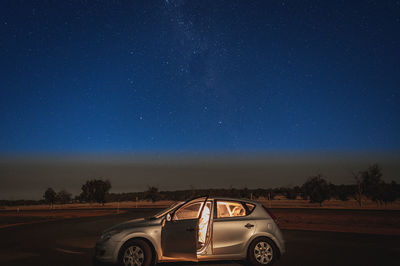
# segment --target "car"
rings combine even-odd
[[[146,266],[161,262],[224,260],[246,260],[253,265],[272,265],[285,251],[284,239],[275,218],[268,209],[256,201],[241,199],[203,196],[176,203],[152,217],[130,220],[112,227],[104,231],[95,245],[94,262],[104,262],[129,266]]]

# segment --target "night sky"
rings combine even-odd
[[[349,184],[354,182],[351,173],[365,169],[374,162],[383,166],[384,180],[400,180],[400,1],[221,1],[157,0],[133,1],[29,1],[3,0],[0,6],[0,199],[32,198],[39,199],[48,186],[78,194],[82,183],[89,178],[102,178],[111,180],[114,192],[142,191],[153,185],[166,190],[219,187],[271,187],[300,185],[310,176],[322,174],[329,182]]]
[[[4,154],[67,153],[247,152],[260,151],[398,151],[400,147],[400,1],[187,1],[181,0],[127,1],[29,1],[5,0],[0,2],[0,132],[0,152]]]

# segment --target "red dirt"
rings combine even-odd
[[[10,212],[11,211],[4,212],[0,212],[0,229],[3,228],[20,225],[38,223],[62,219],[79,218],[84,217],[103,216],[108,215],[117,214],[117,210],[108,209],[102,210],[95,209],[75,210],[64,210],[30,211]],[[124,213],[124,210],[119,210],[119,213]]]
[[[329,209],[288,209],[284,208],[276,209],[272,208],[272,213],[278,218],[280,229],[326,231],[345,232],[392,235],[400,235],[400,211],[380,210],[351,210]],[[24,224],[28,224],[60,219],[76,218],[117,214],[117,210],[113,209],[68,209],[66,210],[25,210],[18,213],[14,211],[10,211],[0,212],[0,228],[2,228]],[[119,210],[121,214],[125,210]]]
[[[362,211],[340,210],[328,210],[280,209],[272,209],[273,214],[278,218],[278,222],[281,229],[305,230],[322,231],[347,232],[389,235],[400,235],[400,212],[382,211]]]
[[[0,212],[0,217],[41,217],[64,218],[72,218],[83,217],[100,216],[112,214],[116,214],[118,211],[110,209],[106,210],[91,209],[81,210],[77,210],[69,209],[71,210],[41,211],[22,211],[16,214],[15,212]],[[120,210],[119,212],[121,213],[126,211]]]

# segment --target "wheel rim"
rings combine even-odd
[[[125,250],[123,258],[123,262],[125,266],[140,266],[143,264],[144,260],[144,253],[142,249],[138,246],[130,246]]]
[[[271,245],[270,245],[266,242],[258,242],[255,247],[254,250],[254,255],[257,261],[262,264],[267,264],[271,262],[273,258],[273,251]]]

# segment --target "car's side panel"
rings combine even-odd
[[[255,230],[255,224],[250,217],[231,217],[229,218],[224,218],[214,219],[213,226],[213,255],[239,254],[243,252],[242,251],[246,244],[248,239],[252,236]],[[245,226],[249,224],[254,226],[253,227]]]
[[[283,237],[281,232],[279,228],[276,224],[271,218],[266,218],[268,219],[262,219],[256,220],[257,226],[257,230],[248,243],[249,246],[251,242],[254,238],[255,238],[259,236],[265,236],[269,238],[274,241],[274,242],[279,249],[282,255],[285,251],[285,245],[283,241]]]
[[[244,255],[247,256],[247,251],[252,241],[258,237],[266,237],[270,239],[275,243],[279,250],[281,255],[285,252],[285,247],[284,243],[279,241],[275,236],[273,233],[264,231],[258,231],[250,238],[248,240],[243,251],[246,252]]]
[[[149,241],[153,246],[157,254],[158,261],[159,259],[160,261],[162,252],[160,238],[161,240],[161,226],[151,226],[153,227],[148,227],[136,228],[136,230],[125,235],[117,245],[114,251],[113,262],[117,264],[118,258],[118,254],[120,249],[125,242],[131,239],[136,238],[143,238]]]

